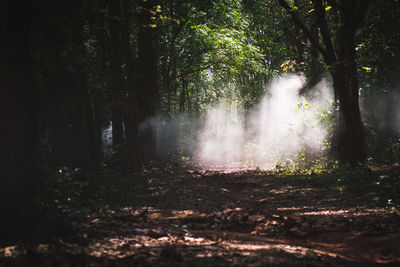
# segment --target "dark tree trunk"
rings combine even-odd
[[[311,72],[310,79],[308,82],[307,87],[310,88],[314,87],[319,81],[320,79],[321,74],[324,72],[324,68],[320,62],[318,50],[313,46],[310,47],[311,53],[311,66],[310,70]],[[318,39],[318,25],[317,18],[315,12],[312,12],[311,17],[311,24],[310,31],[312,36],[316,39]]]
[[[138,160],[137,149],[137,131],[138,127],[137,126],[138,122],[137,115],[138,112],[137,107],[137,91],[135,85],[135,69],[134,54],[129,39],[130,33],[130,29],[129,12],[131,8],[129,1],[126,1],[123,7],[123,20],[121,36],[123,49],[123,57],[125,61],[126,68],[125,69],[126,80],[127,96],[125,100],[125,118],[126,136],[127,162],[127,166],[133,170],[137,170],[139,166]]]
[[[340,116],[338,134],[338,145],[339,159],[343,162],[348,162],[353,164],[367,160],[367,146],[364,128],[359,107],[359,88],[357,67],[356,60],[356,43],[355,39],[357,27],[357,1],[348,1],[341,1],[342,11],[340,16],[342,25],[337,32],[336,41],[336,46],[337,62],[331,71],[334,89],[336,93],[336,97],[339,101]]]
[[[304,62],[304,51],[306,46],[305,45],[303,42],[303,38],[301,38],[301,30],[297,27],[295,27],[294,32],[294,46],[297,56],[296,58],[297,64],[302,64],[300,63]],[[295,0],[294,3],[296,6],[300,7],[301,5],[302,4],[298,1],[300,0]]]
[[[106,112],[104,107],[104,103],[106,102],[104,91],[108,84],[109,71],[108,66],[106,63],[108,61],[107,52],[106,53],[107,47],[105,38],[106,31],[105,27],[106,23],[106,19],[104,13],[98,11],[102,9],[106,9],[106,2],[101,3],[97,7],[97,11],[93,16],[96,20],[92,21],[92,26],[94,30],[97,41],[97,48],[98,54],[96,58],[96,62],[98,66],[97,75],[96,80],[102,86],[98,86],[98,88],[92,88],[93,92],[93,120],[94,136],[93,134],[95,148],[94,152],[95,152],[94,156],[96,161],[100,161],[104,159],[103,146],[102,134],[104,124],[106,123]]]
[[[348,77],[346,72],[339,70],[339,66],[332,75],[333,85],[338,94],[339,104],[339,118],[337,127],[337,147],[338,157],[341,162],[353,164],[367,160],[367,146],[364,128],[361,117],[358,100],[358,88],[357,91],[357,95],[350,96],[346,93],[353,91],[351,88],[352,79]]]
[[[40,182],[39,177],[39,140],[37,128],[36,105],[32,74],[31,35],[31,24],[30,1],[5,1],[0,12],[1,21],[0,68],[0,113],[2,124],[2,128],[0,132],[0,139],[2,143],[0,154],[1,169],[2,173],[0,180],[0,208],[2,212],[2,218],[0,224],[0,234],[12,234],[27,213],[27,209],[32,202],[33,197]]]
[[[137,113],[138,113],[137,109],[137,105],[134,100],[130,99],[128,106],[127,104],[126,115],[126,128],[128,156],[129,156],[127,164],[132,170],[136,170],[139,168],[138,149],[138,134],[137,136],[138,128]]]
[[[184,77],[181,78],[182,86],[182,90],[180,96],[179,106],[179,110],[180,112],[184,112],[185,108],[185,105],[187,93],[187,85],[186,78]]]
[[[161,61],[161,66],[162,82],[162,86],[164,93],[166,96],[166,111],[165,109],[166,114],[170,114],[172,109],[171,106],[172,98],[172,94],[170,91],[170,81],[168,65],[168,55],[164,54]]]
[[[150,11],[154,9],[158,2],[155,0],[149,0],[145,2],[141,2],[139,8],[140,12],[139,19],[138,45],[138,54],[136,72],[136,85],[138,92],[138,118],[139,122],[138,131],[138,149],[140,161],[143,163],[147,163],[150,161],[155,159],[156,151],[156,127],[153,121],[155,117],[158,100],[158,70],[157,66],[158,62],[158,30],[152,19],[152,15]]]
[[[116,155],[119,155],[124,146],[123,111],[123,107],[122,103],[123,101],[122,78],[122,49],[123,49],[121,37],[121,19],[122,21],[120,1],[114,0],[109,0],[108,2],[110,14],[110,18],[109,25],[110,23],[111,46],[111,70],[110,81],[112,100],[112,134],[113,148]]]
[[[163,89],[165,90],[167,97],[167,107],[166,112],[169,116],[172,110],[174,112],[173,108],[175,103],[176,91],[177,67],[178,55],[176,49],[176,43],[177,39],[183,28],[186,22],[182,22],[178,25],[172,23],[172,33],[171,38],[168,43],[168,47],[167,48],[161,64],[163,81]],[[173,7],[171,7],[169,17],[174,18],[175,16],[175,11]]]
[[[49,61],[45,67],[49,70],[46,77],[47,82],[48,98],[49,105],[47,111],[48,117],[49,139],[53,164],[54,167],[66,166],[73,167],[88,167],[93,158],[94,148],[91,140],[93,119],[91,115],[91,109],[88,96],[87,81],[87,75],[85,71],[85,51],[83,33],[83,22],[80,11],[80,0],[75,0],[64,4],[60,10],[58,5],[52,2],[47,2],[46,17],[45,34],[52,37],[47,44],[48,55]],[[60,13],[53,12],[56,5]]]
[[[95,100],[94,99],[93,108],[93,114],[92,118],[93,122],[92,124],[93,130],[93,134],[91,135],[93,139],[93,159],[96,164],[102,161],[103,160],[102,143],[102,129],[103,113],[101,110],[99,101]]]
[[[88,167],[92,161],[94,152],[93,138],[93,120],[91,107],[89,102],[89,98],[87,84],[87,74],[85,71],[85,61],[83,60],[86,56],[85,51],[83,33],[83,22],[80,16],[80,1],[78,0],[74,2],[70,1],[72,5],[71,10],[71,14],[78,14],[74,17],[70,16],[71,24],[71,61],[70,65],[72,66],[70,87],[75,94],[75,98],[74,100],[76,107],[73,114],[73,120],[76,125],[73,155],[73,162],[74,166]]]

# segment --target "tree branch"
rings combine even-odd
[[[182,73],[176,76],[175,79],[181,78],[193,73],[194,73],[205,70],[211,67],[212,66],[214,65],[212,64],[199,68],[192,70],[190,70],[184,73]]]
[[[329,29],[326,21],[325,8],[322,3],[322,0],[312,0],[313,4],[314,5],[317,18],[317,22],[319,25],[320,30],[326,50],[328,58],[326,63],[329,65],[333,64],[336,58],[334,49],[329,31]]]
[[[289,14],[290,14],[295,25],[301,29],[314,47],[320,52],[326,61],[330,60],[329,59],[329,56],[326,50],[322,47],[317,39],[315,39],[311,32],[303,23],[298,15],[289,5],[285,0],[278,0],[279,4],[284,8],[286,9]]]

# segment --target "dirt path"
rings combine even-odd
[[[395,265],[400,264],[400,217],[397,213],[357,206],[343,201],[344,197],[340,190],[329,188],[317,183],[296,182],[296,179],[254,171],[230,173],[193,171],[187,171],[170,180],[150,179],[132,206],[116,211],[110,211],[105,217],[93,218],[81,225],[78,237],[73,237],[70,241],[58,240],[56,247],[38,247],[30,253],[40,261],[40,266],[122,266],[323,266],[356,266]]]

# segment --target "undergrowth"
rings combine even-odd
[[[289,164],[283,168],[279,167],[274,170],[274,173],[282,175],[294,182],[315,185],[321,188],[337,191],[340,195],[340,198],[345,202],[352,205],[367,206],[377,208],[386,208],[393,211],[400,210],[400,168],[397,164],[385,165],[377,165],[370,162],[366,164],[356,166],[340,165],[336,162],[330,161],[326,159],[321,159],[313,162],[307,166],[300,164]]]
[[[135,205],[146,192],[145,184],[150,178],[148,174],[144,171],[134,174],[119,170],[103,163],[99,168],[94,171],[84,171],[79,169],[61,168],[47,175],[43,183],[41,193],[36,199],[31,211],[33,220],[35,221],[35,230],[40,233],[48,233],[51,235],[60,231],[66,233],[73,230],[78,226],[80,222],[92,216],[104,216],[109,210],[121,208],[130,205]]]

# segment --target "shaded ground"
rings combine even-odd
[[[182,170],[165,178],[156,177],[147,179],[145,183],[135,186],[135,197],[131,205],[121,209],[107,211],[103,216],[91,217],[77,227],[76,233],[68,237],[58,238],[43,244],[22,244],[0,248],[0,254],[4,266],[22,265],[39,266],[225,266],[351,266],[400,265],[400,217],[396,209],[377,208],[361,196],[354,196],[320,176],[288,176],[258,171],[240,171],[229,173],[214,171]]]

